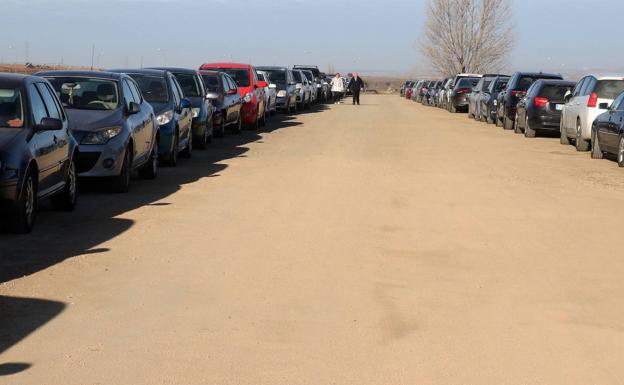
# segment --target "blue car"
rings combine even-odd
[[[149,103],[143,98],[136,82],[126,74],[93,71],[49,71],[37,73],[52,84],[67,113],[72,133],[79,144],[78,173],[80,177],[111,177],[114,191],[123,193],[128,192],[132,171],[137,170],[142,177],[148,179],[156,179],[158,155],[158,126],[153,109]]]
[[[76,164],[78,153],[78,147],[69,130],[69,123],[64,110],[51,85],[43,78],[32,76],[8,74],[0,74],[0,216],[15,232],[26,233],[32,231],[37,211],[37,201],[48,197],[56,207],[66,210],[73,210],[77,199],[76,178]]]
[[[144,69],[124,69],[120,70],[113,70],[109,72],[124,73],[135,79],[145,99],[153,107],[159,127],[159,145],[158,156],[162,164],[169,166],[176,166],[178,161],[178,155],[181,154],[187,158],[191,157],[193,147],[192,132],[192,123],[193,119],[190,100],[186,99],[179,84],[172,73],[166,70]]]

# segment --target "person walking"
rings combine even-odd
[[[334,104],[338,104],[341,103],[341,99],[344,93],[344,87],[345,85],[343,79],[340,74],[341,73],[336,73],[335,77],[331,80],[331,90],[333,98]]]
[[[359,77],[359,73],[355,72],[347,87],[352,93],[353,97],[353,105],[358,104],[356,105],[360,105],[360,92],[363,91],[364,87],[364,83],[361,77]]]

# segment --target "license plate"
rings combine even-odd
[[[560,110],[559,111],[563,110],[563,104],[556,104],[556,110]]]

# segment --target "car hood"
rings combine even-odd
[[[192,107],[194,108],[201,107],[204,98],[195,96],[193,97],[186,97],[189,101]]]
[[[66,111],[69,122],[69,126],[72,131],[85,131],[90,132],[119,124],[123,117],[123,108],[119,108],[111,111],[107,110],[103,111],[99,110],[89,110],[67,109]]]
[[[28,130],[24,129],[8,128],[0,128],[0,153],[7,149],[11,147],[14,142],[20,139],[16,138],[21,138],[28,134]]]
[[[173,107],[171,103],[167,102],[161,103],[155,102],[153,103],[149,103],[152,105],[155,115],[159,115],[168,110],[173,110]]]

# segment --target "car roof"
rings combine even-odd
[[[462,77],[480,77],[484,76],[480,74],[466,73],[460,73],[455,76],[457,77],[461,76]]]
[[[36,76],[23,74],[7,73],[0,73],[0,84],[3,86],[7,86],[16,87],[21,86],[24,82],[28,80],[33,80],[30,78],[36,78]]]
[[[521,76],[536,76],[534,77],[541,76],[555,77],[557,76],[562,77],[562,75],[558,73],[554,73],[536,72],[523,72],[519,71],[515,73]]]
[[[105,71],[78,71],[56,70],[49,71],[42,71],[35,74],[38,76],[52,76],[75,77],[85,77],[107,79],[115,80],[119,80],[125,75],[122,73],[111,72]]]
[[[583,76],[583,77],[588,76],[592,76],[598,80],[616,80],[624,78],[624,73],[591,73]]]
[[[168,71],[157,69],[149,69],[144,68],[140,69],[113,69],[108,71],[111,72],[118,73],[135,74],[140,74],[164,77],[165,75]]]
[[[172,73],[179,73],[196,74],[197,70],[193,69],[177,67],[149,67],[145,69],[152,69],[159,70],[168,71]]]
[[[221,71],[207,70],[201,70],[198,72],[202,75],[217,76],[218,76],[218,74],[222,73]]]
[[[288,68],[287,67],[277,66],[256,66],[258,67],[254,67],[258,70],[288,70]]]
[[[576,85],[576,82],[572,81],[563,80],[557,79],[538,79],[535,83],[539,82],[546,85],[568,85],[572,86]]]
[[[203,67],[222,68],[240,68],[242,69],[251,68],[251,65],[247,64],[237,63],[205,63],[200,66],[200,71]]]

